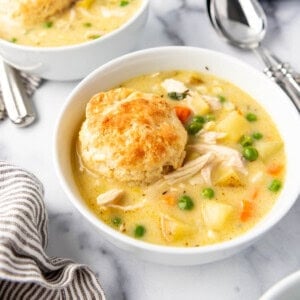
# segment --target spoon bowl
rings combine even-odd
[[[210,20],[219,34],[226,39],[226,41],[238,47],[246,49],[254,49],[258,47],[265,36],[267,28],[267,19],[265,14],[260,5],[256,1],[248,0],[239,1],[241,0],[214,1],[208,0],[207,3]]]
[[[300,112],[300,86],[297,81],[294,71],[290,68],[289,64],[281,62],[275,55],[271,54],[272,53],[260,45],[265,36],[267,28],[267,18],[262,8],[257,0],[207,0],[207,9],[210,20],[217,33],[229,43],[237,47],[255,51],[265,64],[266,68],[264,71],[266,75],[280,86],[286,93]]]

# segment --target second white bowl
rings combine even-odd
[[[63,81],[76,80],[84,77],[99,66],[118,56],[122,55],[133,49],[141,36],[148,14],[149,0],[142,0],[142,4],[140,8],[131,19],[119,28],[103,37],[92,41],[76,45],[56,47],[35,47],[20,45],[8,42],[4,40],[0,39],[0,54],[7,63],[18,69],[38,76],[46,79]]]

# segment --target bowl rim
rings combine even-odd
[[[298,282],[299,287],[300,285],[300,270],[298,270],[284,277],[277,282],[272,286],[261,296],[259,300],[272,300],[274,296],[277,296],[278,294],[288,290],[296,283]]]
[[[83,204],[83,200],[77,198],[70,189],[63,175],[63,171],[59,163],[58,140],[60,123],[63,119],[63,115],[68,108],[74,97],[85,85],[94,80],[102,73],[114,66],[122,66],[124,62],[130,59],[137,59],[145,55],[150,54],[166,53],[171,51],[180,52],[195,51],[200,55],[204,53],[218,56],[223,60],[230,61],[256,73],[257,76],[263,80],[268,80],[265,75],[253,67],[234,57],[224,53],[204,48],[200,48],[187,46],[164,46],[145,49],[137,51],[118,57],[99,67],[92,72],[79,83],[68,96],[61,110],[56,123],[54,133],[54,157],[54,163],[57,175],[62,186],[69,199],[81,214],[98,229],[106,234],[123,243],[142,250],[163,254],[174,254],[184,256],[188,254],[193,254],[197,255],[204,254],[210,254],[222,251],[238,248],[253,242],[268,231],[283,218],[295,203],[300,193],[300,185],[294,189],[290,202],[267,223],[268,226],[254,226],[245,233],[230,240],[213,244],[196,247],[178,247],[154,244],[135,239],[119,232],[104,223],[87,207]],[[278,91],[282,97],[287,97],[275,83],[270,82]],[[298,113],[290,100],[287,100],[294,111],[294,113]]]
[[[98,39],[93,40],[84,42],[77,44],[57,46],[37,47],[35,46],[12,43],[4,39],[0,38],[0,45],[2,44],[17,50],[23,50],[37,52],[42,53],[49,52],[53,53],[54,52],[68,51],[73,50],[77,50],[88,47],[92,45],[100,43],[117,35],[124,31],[134,23],[147,9],[151,0],[141,0],[142,3],[138,10],[133,15],[133,16],[124,23],[121,26]]]

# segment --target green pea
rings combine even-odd
[[[201,123],[197,122],[191,122],[187,127],[187,131],[190,135],[194,135],[196,134],[202,129],[203,125]]]
[[[252,134],[252,137],[257,140],[259,140],[263,138],[263,134],[259,132],[256,132]]]
[[[186,195],[184,195],[180,197],[178,201],[178,207],[182,210],[189,210],[193,209],[194,205],[192,198]]]
[[[121,218],[119,217],[114,217],[112,220],[113,225],[117,226],[118,227],[122,222]]]
[[[192,122],[194,122],[204,124],[206,121],[205,117],[204,117],[200,115],[196,115],[198,116],[194,116],[192,120]]]
[[[244,158],[249,161],[255,161],[258,157],[258,152],[256,148],[249,146],[245,147],[244,146],[242,153]]]
[[[144,226],[142,225],[137,225],[134,231],[134,235],[136,238],[140,238],[143,237],[146,232],[146,230]]]
[[[14,38],[11,38],[10,42],[12,43],[16,43],[17,42],[17,38],[13,37]]]
[[[201,193],[204,198],[212,199],[213,198],[215,194],[213,189],[211,188],[205,188],[201,191],[203,192]]]
[[[268,189],[271,191],[276,193],[277,192],[281,189],[282,185],[281,181],[277,179],[273,179],[271,183],[269,184]]]
[[[253,144],[253,140],[251,136],[247,135],[243,135],[240,140],[239,142],[243,147],[250,146]]]
[[[250,122],[258,121],[257,120],[257,116],[253,113],[247,113],[246,115],[246,119]]]
[[[49,28],[53,27],[53,22],[51,21],[47,21],[43,23],[43,27],[45,28]]]
[[[226,97],[222,95],[218,95],[219,101],[222,103],[226,102]]]

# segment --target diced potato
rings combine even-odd
[[[193,93],[193,95],[189,97],[187,97],[187,100],[186,100],[189,106],[191,107],[195,114],[197,114],[204,115],[209,113],[210,111],[210,107],[206,101],[204,101],[198,93]]]
[[[245,132],[249,131],[250,127],[248,121],[235,110],[231,112],[226,116],[226,117],[217,124],[216,129],[219,131],[228,133],[227,134],[226,139],[231,142],[237,142]]]
[[[214,230],[218,230],[222,228],[228,220],[232,214],[233,210],[232,206],[212,200],[206,200],[208,201],[203,202],[202,211],[203,219],[207,227]]]
[[[256,144],[257,151],[258,149],[259,156],[263,161],[267,161],[271,156],[275,154],[280,150],[282,149],[283,145],[284,144],[280,141],[271,141],[267,142],[261,141]]]
[[[76,5],[80,7],[82,7],[86,9],[89,9],[95,0],[82,0],[78,1]]]
[[[242,175],[237,172],[232,168],[219,168],[215,171],[213,175],[213,181],[215,185],[225,187],[235,187],[244,186]]]
[[[196,229],[190,225],[182,222],[174,218],[167,216],[162,216],[161,219],[161,228],[162,234],[165,240],[169,242],[179,240],[185,237],[194,233]]]

